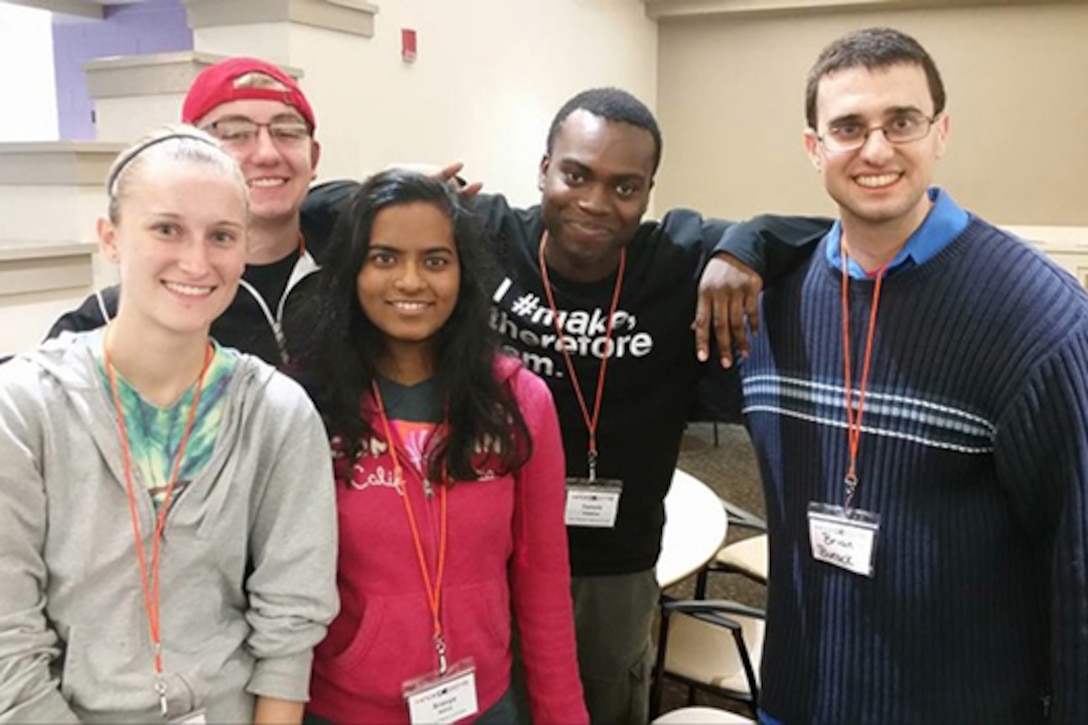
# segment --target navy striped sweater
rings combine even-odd
[[[932,261],[885,279],[879,308],[861,443],[856,507],[881,514],[872,579],[815,561],[810,554],[806,509],[809,502],[843,504],[848,451],[843,379],[840,277],[820,252],[764,294],[763,329],[743,370],[745,414],[763,474],[771,542],[768,630],[763,659],[763,710],[784,722],[1088,722],[1088,296],[1076,282],[1032,248],[974,217],[966,230]],[[873,281],[850,281],[853,369],[860,370]]]

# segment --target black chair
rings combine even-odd
[[[735,531],[739,528],[754,531],[755,535],[731,543],[721,548],[709,564],[700,571],[696,581],[694,599],[705,599],[709,575],[715,573],[732,573],[739,574],[757,583],[766,585],[768,577],[768,543],[766,522],[747,511],[723,500],[722,505],[726,510],[730,531]]]
[[[757,534],[723,547],[711,562],[698,573],[693,600],[677,601],[663,596],[655,678],[651,694],[651,716],[658,715],[664,678],[674,679],[686,685],[688,690],[688,706],[695,705],[695,690],[703,690],[747,705],[755,717],[759,695],[758,674],[763,642],[765,615],[762,610],[726,600],[706,600],[709,574],[734,573],[765,585],[767,580],[767,546],[766,523],[756,515],[723,500],[731,530],[748,529]]]
[[[700,690],[745,704],[756,718],[759,699],[759,684],[758,675],[763,643],[765,614],[762,610],[723,600],[662,601],[655,677],[651,688],[650,703],[651,718],[659,714],[663,685],[666,678],[681,682],[688,687],[688,706],[694,705],[695,691]]]

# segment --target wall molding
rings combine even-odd
[[[87,186],[102,187],[110,166],[117,155],[125,148],[125,144],[90,141],[59,141],[55,142],[14,142],[0,143],[0,185],[21,186]]]
[[[920,8],[939,9],[981,6],[1029,6],[1069,4],[1088,4],[1088,0],[642,0],[648,17],[657,20],[715,16],[732,17],[787,15],[795,16],[847,11],[916,9]]]
[[[186,94],[199,73],[209,66],[228,56],[197,51],[176,52],[107,58],[90,61],[82,65],[86,73],[89,94],[92,99],[125,98],[138,96],[172,94]],[[280,68],[297,80],[304,75],[301,69],[280,65]]]
[[[41,9],[61,14],[98,19],[103,19],[105,15],[102,3],[91,0],[6,0],[11,4]]]
[[[189,27],[195,30],[200,28],[263,23],[288,22],[316,27],[364,37],[372,37],[374,33],[374,17],[378,12],[378,6],[365,0],[182,0],[187,10]]]
[[[93,281],[93,256],[97,250],[96,243],[18,242],[0,240],[0,298],[5,296],[89,287]]]

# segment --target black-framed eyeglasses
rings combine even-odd
[[[277,145],[288,146],[300,144],[310,138],[310,129],[302,119],[279,119],[266,123],[261,123],[245,118],[226,118],[207,125],[202,128],[226,146],[235,148],[248,146],[256,141],[261,128],[267,129],[270,139]]]
[[[827,151],[833,153],[855,151],[863,147],[873,132],[879,130],[890,145],[901,145],[920,140],[927,136],[941,113],[929,117],[919,112],[899,113],[879,125],[869,126],[850,120],[833,123],[823,135],[817,135],[817,139],[822,143]]]

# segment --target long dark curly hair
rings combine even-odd
[[[333,231],[324,264],[298,315],[288,322],[294,372],[311,393],[331,436],[339,438],[341,450],[354,460],[365,437],[378,434],[361,410],[379,374],[379,364],[388,349],[385,335],[365,316],[357,295],[357,276],[367,259],[374,220],[382,208],[419,202],[435,205],[449,217],[460,265],[460,284],[457,302],[451,316],[435,336],[435,380],[446,406],[446,434],[433,437],[428,456],[428,474],[432,481],[475,480],[482,474],[476,465],[483,445],[490,470],[500,475],[514,471],[526,462],[533,448],[530,434],[508,382],[497,380],[494,367],[499,341],[489,324],[490,304],[488,293],[495,271],[490,239],[480,224],[466,211],[445,183],[418,173],[391,169],[368,178],[343,207]]]

